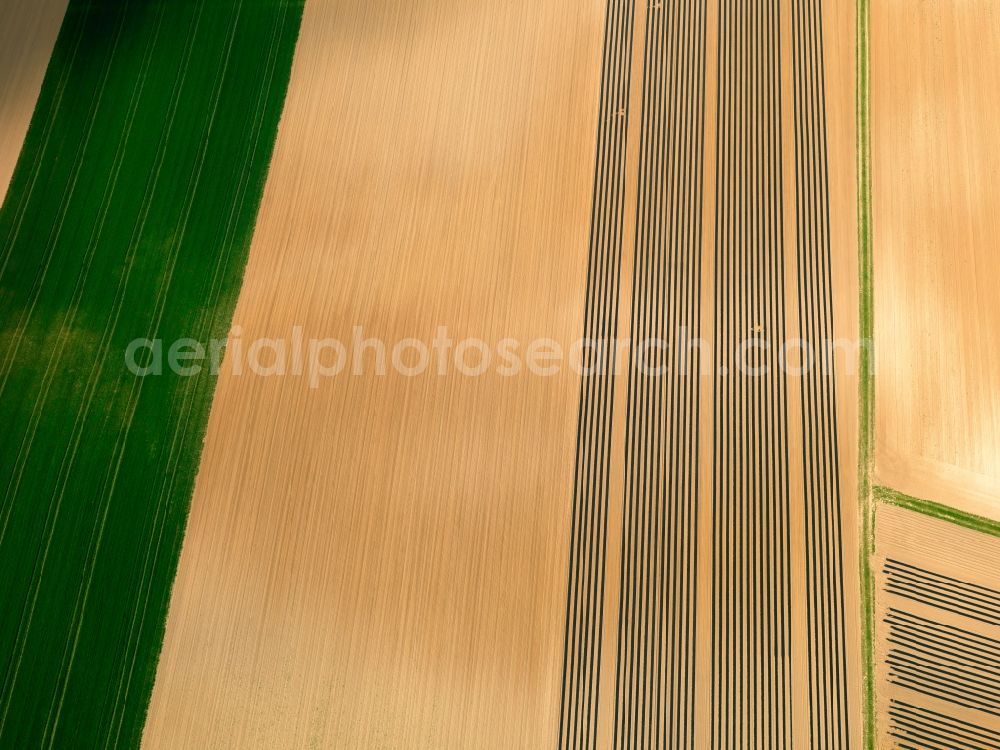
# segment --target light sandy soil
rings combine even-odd
[[[305,377],[234,375],[231,343],[214,402],[144,740],[148,748],[286,747],[529,748],[554,746],[559,720],[570,521],[579,385],[577,376],[372,376],[341,375],[311,390]],[[308,0],[287,101],[235,319],[243,345],[257,337],[328,336],[350,341],[352,325],[363,325],[366,337],[431,339],[440,324],[455,338],[551,337],[567,345],[582,332],[604,3],[556,0],[497,3]],[[852,3],[824,3],[834,335],[854,340],[858,327],[854,112],[854,16]],[[857,456],[857,372],[852,358],[838,361],[840,502],[843,530],[848,703],[854,747],[860,738]],[[611,746],[623,492],[626,377],[618,378],[613,429],[599,747]],[[699,623],[697,747],[708,747],[712,584],[713,376],[701,386]],[[788,378],[788,446],[794,682],[807,685],[805,494],[799,382]],[[714,323],[716,3],[709,3],[702,329],[710,338]],[[792,109],[784,110],[786,266],[787,336],[798,335]],[[620,332],[628,336],[632,242],[634,238],[639,117],[630,120]],[[640,111],[645,1],[637,2],[630,111]],[[790,2],[783,2],[781,96],[792,102]],[[794,747],[808,747],[808,690],[794,691]]]
[[[224,367],[214,402],[143,744],[149,748],[397,748],[546,747],[555,737],[563,644],[567,553],[579,379],[569,370],[550,376],[374,375],[371,351],[364,378],[342,374],[311,390],[305,377],[236,376]],[[288,95],[234,322],[244,339],[288,336],[297,324],[308,337],[351,339],[354,324],[391,345],[408,336],[432,340],[439,324],[453,337],[530,340],[543,335],[570,344],[582,329],[604,4],[598,0],[519,0],[499,3],[308,0]]]
[[[910,495],[947,504],[987,517],[1000,518],[1000,259],[1000,194],[997,190],[1000,162],[1000,7],[988,0],[913,3],[905,0],[877,0],[872,3],[871,72],[872,162],[876,386],[876,482]]]
[[[854,3],[824,3],[823,41],[828,149],[831,298],[833,325],[831,339],[851,342],[858,340],[858,281],[855,88],[855,22]],[[832,736],[818,741],[861,746],[861,612],[858,563],[859,527],[857,474],[858,460],[858,350],[849,344],[835,351],[835,375],[845,623],[841,653],[846,654],[845,670],[848,734],[839,740]],[[791,662],[791,747],[809,747],[810,735],[808,600],[816,593],[833,598],[832,579],[817,585],[808,579],[807,558],[812,551],[807,542],[805,486],[809,482],[803,460],[803,404],[799,378],[790,370],[787,374],[787,416],[790,591],[789,624],[792,639],[786,656]],[[794,89],[792,33],[793,4],[781,2],[781,76],[784,188],[782,205],[785,234],[785,339],[809,338],[799,325],[799,268],[796,256],[796,201]],[[707,636],[712,626],[712,551],[715,545],[712,510],[714,461],[727,462],[713,454],[713,401],[718,363],[707,356],[701,390],[701,414],[699,626],[703,632],[698,645],[698,671],[710,676],[713,641]],[[717,9],[709,2],[707,143],[705,157],[707,180],[704,223],[702,332],[714,350],[712,332],[719,303],[715,295],[716,93],[718,35],[712,25],[717,23]],[[701,680],[694,747],[710,748],[712,720],[709,679]],[[743,657],[756,676],[779,667],[751,654],[762,645],[747,630]],[[735,719],[730,742],[766,746],[758,726],[755,738],[750,721]],[[748,587],[761,582],[768,573],[746,567],[740,574]],[[757,698],[743,696],[746,703],[766,704],[764,681],[752,678],[757,686]],[[746,476],[755,477],[766,470],[763,464],[751,464]],[[780,541],[773,535],[765,543],[772,553],[780,547]],[[751,441],[760,437],[745,429],[737,440]],[[823,471],[813,462],[810,469],[814,475]],[[740,583],[729,583],[739,597]],[[793,371],[798,362],[793,355],[789,361]],[[756,611],[746,616],[761,618],[762,612]],[[739,430],[738,421],[728,428]]]
[[[5,197],[34,109],[53,47],[69,0],[0,0],[0,204]]]
[[[952,718],[1000,731],[1000,719],[985,712],[971,709],[890,682],[886,657],[893,645],[911,650],[930,645],[930,653],[920,660],[926,665],[927,659],[944,658],[944,663],[959,666],[975,679],[983,679],[982,669],[989,670],[981,654],[969,660],[963,654],[963,642],[949,638],[931,643],[907,633],[905,641],[897,638],[891,644],[887,639],[890,633],[886,618],[891,609],[929,620],[936,625],[954,627],[996,640],[1000,638],[1000,626],[986,624],[927,603],[886,592],[885,560],[889,559],[916,566],[966,583],[998,590],[997,573],[1000,568],[1000,539],[911,511],[888,505],[879,505],[876,517],[876,551],[874,565],[876,581],[876,681],[878,748],[898,747],[888,735],[890,724],[888,709],[891,700],[904,701],[909,704],[927,708]],[[960,584],[951,584],[932,592],[948,606],[966,589]],[[950,685],[942,686],[962,692],[971,688],[968,684],[949,678]],[[985,691],[998,701],[996,677],[986,679],[993,685]],[[965,601],[982,607],[982,600],[974,597]],[[916,632],[935,633],[933,626]],[[924,683],[937,693],[932,680]]]

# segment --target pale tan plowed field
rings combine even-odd
[[[5,197],[35,106],[48,62],[69,0],[0,0],[0,204]]]
[[[905,0],[877,0],[872,3],[871,72],[872,168],[876,382],[876,482],[913,496],[948,504],[981,515],[1000,519],[1000,191],[1000,96],[1000,6],[988,0],[913,3]]]
[[[542,747],[552,743],[558,712],[578,385],[572,371],[553,377],[498,377],[371,375],[375,357],[368,353],[369,376],[340,375],[311,390],[306,378],[235,376],[225,367],[215,397],[144,741],[147,748],[397,748]],[[282,120],[235,319],[245,338],[288,337],[294,325],[307,337],[351,339],[353,325],[391,344],[409,336],[430,342],[441,324],[457,342],[462,337],[575,340],[582,330],[604,3],[564,0],[496,2],[308,1]]]
[[[857,372],[852,355],[798,377],[779,369],[783,340],[856,339],[858,321],[853,3],[769,0],[738,7],[726,3],[538,0],[497,3],[308,0],[288,97],[210,422],[144,738],[147,748],[481,748],[612,747],[804,747],[858,748],[861,736],[857,476]],[[306,376],[233,374],[233,340],[301,336],[350,340],[357,324],[367,337],[432,339],[443,324],[453,339],[551,338],[567,347],[584,332],[666,339],[671,368],[658,380],[626,362],[616,375],[583,381],[566,367],[556,376],[373,375],[370,351],[365,376],[340,375],[310,389]],[[737,371],[736,348],[754,335],[770,343],[755,354],[771,369],[763,378]],[[682,357],[685,335],[703,337],[702,357]]]

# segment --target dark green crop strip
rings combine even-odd
[[[302,0],[71,0],[0,218],[0,575],[3,592],[0,620],[0,747],[135,747],[139,743],[164,631],[166,614],[216,379],[207,366],[197,376],[139,375],[125,365],[129,344],[137,339],[161,340],[165,351],[177,339],[224,339],[231,323],[286,90],[302,12]]]

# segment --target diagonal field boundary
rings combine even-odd
[[[948,522],[967,529],[992,536],[1000,537],[1000,522],[987,518],[972,514],[935,502],[912,497],[886,487],[876,486],[872,491],[875,502],[902,508]]]
[[[0,218],[0,569],[4,611],[0,621],[0,747],[137,747],[152,685],[215,380],[207,366],[195,377],[135,375],[126,368],[124,353],[134,339],[224,339],[230,326],[286,90],[304,2],[251,0],[71,0],[50,62],[35,112]]]

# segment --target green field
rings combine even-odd
[[[215,379],[206,370],[196,377],[136,377],[125,367],[124,352],[131,339],[224,338],[231,319],[277,128],[302,11],[302,0],[96,0],[71,0],[19,163],[0,216],[0,575],[3,609],[0,618],[0,748],[137,746],[142,730]]]

